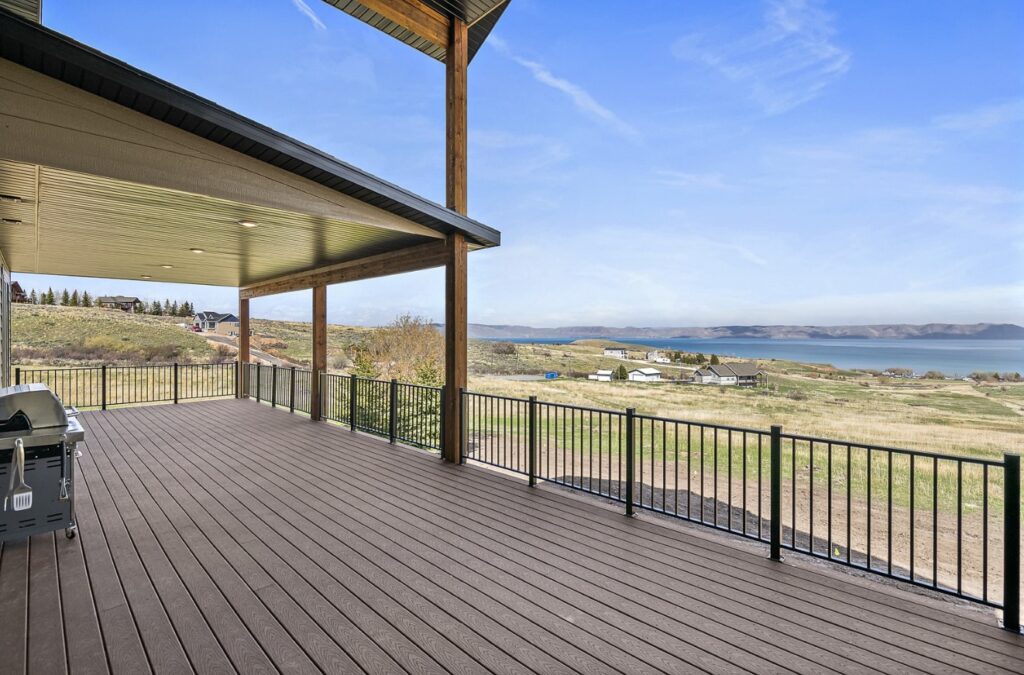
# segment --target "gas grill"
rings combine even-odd
[[[18,539],[63,528],[70,539],[77,533],[74,514],[74,470],[77,442],[84,440],[84,430],[76,418],[77,410],[65,408],[58,397],[42,384],[25,384],[0,389],[0,506],[0,542]]]

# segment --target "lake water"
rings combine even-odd
[[[615,342],[643,345],[661,349],[734,356],[742,358],[780,359],[808,363],[827,363],[838,367],[882,370],[893,367],[910,368],[920,375],[932,369],[949,375],[962,376],[975,371],[1024,372],[1024,340],[989,340],[857,339],[799,340],[736,338],[700,339],[696,338],[640,339],[617,338]],[[524,343],[563,344],[571,342],[576,338],[558,339],[521,338],[506,341]]]

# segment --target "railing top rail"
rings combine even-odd
[[[637,420],[645,420],[662,422],[668,424],[681,424],[708,429],[716,429],[735,432],[768,436],[771,431],[764,429],[757,429],[726,425],[690,420],[678,419],[652,415],[648,415],[637,413],[635,416]]]
[[[432,391],[439,393],[442,393],[442,388],[429,385],[425,385],[414,383],[407,383],[398,381],[396,386],[405,388],[418,389]]]
[[[868,443],[817,437],[799,434],[793,434],[782,432],[781,439],[842,447],[856,448],[866,450],[911,455],[946,461],[955,461],[997,467],[1004,467],[1004,461],[966,455],[954,455],[914,449],[890,447]]]

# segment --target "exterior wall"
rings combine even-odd
[[[656,382],[661,380],[661,375],[649,375],[641,373],[630,373],[628,377],[630,381]]]
[[[239,323],[235,322],[230,322],[224,321],[217,324],[214,332],[219,335],[230,336],[234,336],[238,334],[239,330]]]
[[[2,251],[0,251],[0,386],[10,386],[11,362],[10,358],[11,348],[11,295],[10,291],[11,283],[10,272],[4,259]]]

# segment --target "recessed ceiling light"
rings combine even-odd
[[[22,203],[22,198],[12,195],[0,195],[0,202],[9,203]]]
[[[172,269],[173,267],[174,266],[167,264],[165,264],[160,266],[164,269]]]
[[[191,252],[199,254],[204,253],[204,249],[198,248],[191,248],[190,250]]]
[[[244,227],[249,228],[253,228],[257,227],[257,223],[247,220],[243,220],[238,222],[238,224]]]
[[[149,275],[141,275],[141,278],[144,279],[150,279],[153,278]]]
[[[0,218],[0,223],[13,225],[22,224],[23,220],[17,219],[2,217],[4,218]]]

